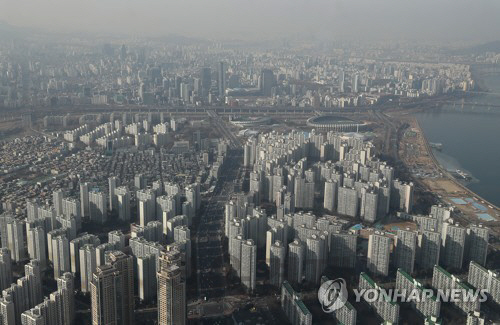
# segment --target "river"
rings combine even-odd
[[[459,169],[468,173],[472,177],[471,181],[463,184],[480,196],[500,207],[500,107],[491,107],[491,108],[474,106],[471,102],[500,105],[500,74],[483,75],[482,79],[491,93],[478,95],[466,100],[462,106],[461,100],[454,104],[447,105],[442,108],[415,114],[429,142],[442,143],[442,151],[433,149],[436,158],[443,167],[452,171]]]

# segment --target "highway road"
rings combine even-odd
[[[234,149],[241,148],[242,144],[240,140],[230,131],[227,124],[215,111],[211,110],[207,110],[208,117],[209,116],[212,120],[213,124],[218,130],[220,134],[222,134],[225,139],[229,141],[230,147],[232,149]]]
[[[242,156],[230,151],[220,178],[211,196],[207,199],[205,207],[200,219],[199,224],[195,232],[195,239],[194,252],[196,261],[198,298],[202,300],[218,299],[225,296],[226,280],[224,270],[224,254],[223,250],[224,228],[224,208],[226,200],[233,194],[233,181],[237,178],[239,168],[241,164]]]

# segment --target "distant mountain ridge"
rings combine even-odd
[[[457,55],[462,55],[481,54],[487,52],[493,52],[500,53],[500,40],[496,40],[498,41],[494,41],[477,45],[470,47],[459,49],[452,50],[451,53]]]
[[[19,27],[11,25],[3,21],[0,21],[0,35],[3,37],[17,37],[23,35],[24,35],[30,32],[30,28]]]

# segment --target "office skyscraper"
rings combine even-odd
[[[203,98],[207,98],[211,88],[211,84],[212,80],[211,69],[208,67],[206,67],[201,70],[201,74],[200,79],[201,77],[202,91],[202,96]]]
[[[265,96],[271,96],[272,94],[272,89],[275,85],[276,81],[273,71],[269,69],[263,69],[261,72],[261,87],[262,95]]]
[[[218,83],[219,97],[221,98],[225,96],[226,84],[226,70],[225,63],[223,62],[219,62],[218,67]]]

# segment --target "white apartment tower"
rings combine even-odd
[[[368,252],[367,261],[367,266],[371,273],[387,276],[389,270],[390,254],[392,239],[388,237],[383,233],[379,232],[375,232],[369,236]]]

